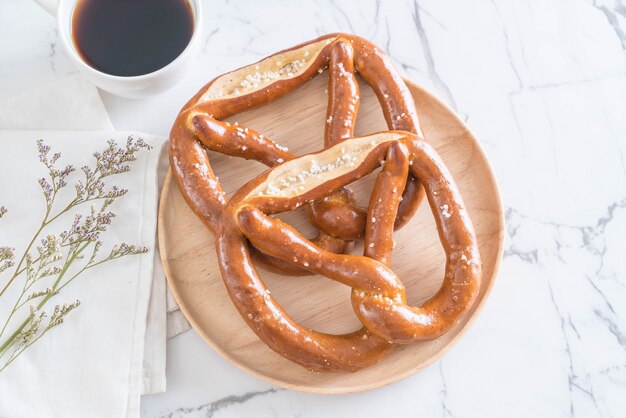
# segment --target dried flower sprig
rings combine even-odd
[[[148,248],[124,243],[114,245],[106,257],[98,257],[103,244],[100,238],[113,222],[115,215],[109,208],[119,198],[127,194],[128,190],[114,186],[108,187],[102,179],[130,171],[132,162],[136,160],[139,152],[153,148],[141,139],[128,138],[124,147],[112,140],[108,141],[105,149],[93,154],[95,161],[93,166],[83,166],[79,172],[71,164],[58,169],[57,164],[61,157],[60,153],[51,154],[51,148],[41,140],[37,141],[38,158],[47,168],[49,176],[38,179],[46,205],[46,210],[40,225],[16,265],[14,248],[0,246],[0,272],[14,267],[13,272],[0,292],[0,301],[7,290],[18,277],[23,277],[22,289],[6,319],[0,330],[0,361],[0,373],[25,350],[41,338],[46,332],[62,323],[69,313],[80,305],[78,300],[70,304],[56,305],[50,315],[43,309],[48,302],[59,294],[61,290],[86,271],[99,265],[122,257],[146,253]],[[76,213],[69,228],[57,235],[48,234],[40,238],[44,230],[62,215],[88,203],[92,202],[87,214]],[[59,191],[67,186],[72,178],[81,173],[84,178],[74,181],[75,196],[57,211]],[[2,338],[6,331],[13,328],[13,321],[22,308],[29,305],[29,314],[3,342]],[[0,218],[8,212],[4,206],[0,206]]]
[[[0,246],[0,273],[5,270],[11,268],[14,264],[14,248],[9,247],[5,246]]]
[[[70,304],[56,305],[50,318],[42,329],[42,324],[48,315],[45,311],[38,310],[31,305],[28,319],[28,326],[21,330],[15,337],[15,343],[0,355],[1,359],[7,351],[12,351],[2,367],[0,367],[0,372],[10,365],[19,355],[36,342],[48,331],[54,327],[62,324],[65,318],[69,313],[80,305],[80,301],[77,300]]]
[[[14,248],[6,246],[0,246],[0,273],[5,270],[11,268],[14,264]],[[0,206],[0,218],[2,218],[8,211],[4,206]]]

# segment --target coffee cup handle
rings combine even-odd
[[[53,16],[56,16],[58,10],[59,4],[59,0],[35,0],[36,3]]]

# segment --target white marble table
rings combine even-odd
[[[458,111],[477,135],[491,159],[501,186],[507,218],[506,250],[499,277],[487,306],[466,337],[440,361],[420,373],[397,384],[367,393],[338,396],[304,394],[278,389],[245,374],[212,351],[192,330],[168,343],[168,393],[144,398],[141,411],[145,417],[317,416],[443,416],[466,417],[541,416],[626,417],[626,114],[626,3],[612,0],[456,1],[421,0],[418,4],[399,1],[207,1],[207,22],[203,51],[197,68],[172,91],[149,100],[133,101],[102,94],[116,129],[143,131],[165,135],[181,104],[211,77],[260,58],[270,53],[327,32],[348,31],[367,37],[387,50],[403,72],[433,90]],[[62,77],[76,71],[59,45],[54,20],[30,1],[0,0],[0,98]]]

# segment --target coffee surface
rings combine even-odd
[[[136,76],[150,73],[164,67],[177,58],[187,46],[193,34],[194,26],[192,10],[187,0],[80,0],[77,4],[72,17],[72,35],[74,43],[79,53],[88,64],[99,71],[116,76]]]

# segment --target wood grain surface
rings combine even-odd
[[[430,364],[450,348],[477,315],[493,284],[503,249],[504,216],[496,181],[486,157],[475,137],[449,108],[428,92],[407,80],[415,101],[426,138],[440,154],[457,182],[477,233],[483,264],[484,275],[477,303],[467,318],[439,339],[400,347],[376,365],[354,373],[321,374],[308,371],[273,352],[251,331],[233,306],[224,286],[217,263],[213,237],[187,206],[169,172],[161,194],[158,231],[161,257],[168,282],[182,310],[197,332],[216,350],[230,361],[257,377],[277,385],[297,390],[321,393],[342,393],[366,390],[385,385],[409,376]],[[252,128],[285,146],[298,155],[318,150],[322,147],[327,100],[326,89],[327,77],[322,75],[286,96],[266,106],[233,117],[229,121]],[[295,320],[316,330],[333,333],[342,333],[356,330],[361,326],[351,308],[349,288],[323,277],[286,277],[260,270],[261,276],[277,300]],[[391,266],[405,284],[409,303],[419,305],[437,291],[443,279],[444,256],[430,209],[425,200],[414,218],[395,234],[396,245]],[[266,169],[262,164],[208,152],[211,164],[228,196],[242,185]],[[361,103],[355,136],[387,130],[377,101],[371,89],[361,81]],[[307,236],[314,237],[315,232],[300,210],[280,217],[296,227]],[[352,184],[361,204],[366,205],[375,176],[371,175]],[[362,253],[362,246],[357,244],[353,253]]]

